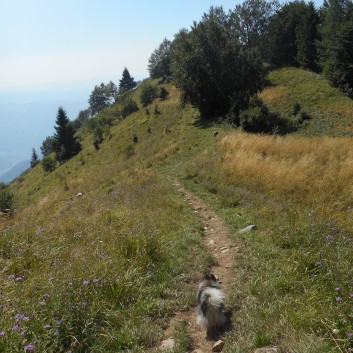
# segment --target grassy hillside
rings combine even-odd
[[[331,87],[328,83],[322,76],[309,71],[295,68],[284,68],[270,72],[268,79],[268,87],[259,96],[268,104],[270,108],[277,110],[287,117],[292,115],[295,104],[299,104],[302,110],[308,114],[310,118],[305,124],[301,132],[307,136],[318,135],[345,136],[352,136],[353,126],[353,101],[341,93],[338,89]]]
[[[245,134],[229,127],[201,123],[195,110],[189,106],[180,107],[178,91],[171,85],[165,85],[170,97],[163,101],[156,100],[146,108],[140,105],[139,110],[106,130],[105,139],[97,152],[92,145],[92,133],[82,133],[84,148],[80,154],[48,173],[39,165],[14,181],[10,187],[15,196],[16,212],[12,219],[0,219],[1,280],[0,352],[23,351],[26,345],[34,344],[39,352],[142,352],[156,345],[171,313],[193,306],[198,277],[213,261],[200,244],[201,222],[172,187],[172,178],[177,177],[213,206],[223,217],[243,244],[233,265],[243,282],[234,284],[234,294],[226,302],[231,307],[240,307],[234,318],[236,330],[227,334],[225,352],[253,352],[256,347],[276,344],[285,352],[348,352],[352,344],[353,325],[352,316],[352,215],[353,199],[351,181],[353,176],[351,138],[295,135],[284,137]],[[311,117],[304,127],[304,134],[350,134],[353,104],[318,76],[296,69],[284,69],[269,73],[272,84],[260,96],[271,108],[290,115],[296,101]],[[255,232],[243,235],[235,233],[239,228],[251,223],[258,225]],[[104,114],[113,116],[121,107],[113,106]],[[133,100],[139,102],[139,89],[133,93]],[[137,144],[132,141],[135,134],[138,138]],[[220,134],[213,138],[215,129]]]
[[[177,151],[181,153],[197,148],[199,137],[192,141],[190,131],[183,133],[194,123],[196,112],[189,108],[181,111],[176,90],[170,86],[171,99],[158,103],[161,115],[154,115],[154,105],[147,108],[152,112],[148,117],[144,108],[111,128],[99,150],[94,149],[91,134],[84,134],[82,153],[47,174],[40,165],[14,181],[10,187],[15,195],[16,213],[11,220],[1,219],[1,304],[0,331],[4,332],[0,340],[0,352],[23,351],[25,345],[34,344],[39,352],[118,352],[129,349],[135,352],[154,345],[160,339],[162,328],[173,311],[187,307],[194,303],[194,290],[191,281],[205,271],[211,260],[200,246],[201,223],[171,186],[171,181],[157,171],[156,167],[169,158]],[[138,143],[132,143],[134,133],[138,136]],[[81,191],[82,197],[75,196]]]

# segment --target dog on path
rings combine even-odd
[[[199,288],[197,296],[197,308],[198,312],[197,319],[197,324],[207,328],[207,337],[213,338],[223,331],[228,323],[229,319],[224,311],[224,302],[225,296],[216,278],[213,274],[206,274],[204,278],[199,285]]]

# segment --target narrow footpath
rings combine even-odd
[[[225,295],[225,303],[227,308],[227,299],[230,295],[232,279],[233,281],[232,267],[237,248],[232,242],[230,238],[230,232],[228,228],[216,213],[203,201],[193,193],[186,189],[180,182],[175,180],[174,185],[194,210],[194,212],[198,213],[203,223],[204,234],[202,240],[205,246],[208,247],[215,260],[216,265],[211,268],[211,272],[218,277],[220,284]],[[206,353],[211,352],[216,341],[206,340],[206,330],[196,324],[196,307],[186,312],[178,312],[171,321],[169,329],[166,330],[165,335],[166,340],[170,339],[172,335],[174,324],[181,321],[187,323],[187,330],[192,342],[194,353]],[[197,289],[195,287],[195,299]],[[223,349],[219,346],[218,351]]]

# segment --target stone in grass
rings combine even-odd
[[[239,234],[245,233],[249,233],[250,232],[256,228],[256,225],[252,224],[254,225],[250,225],[238,231]]]
[[[219,340],[213,345],[212,350],[212,352],[221,352],[224,346],[224,341],[220,340]]]
[[[175,340],[172,338],[168,338],[170,339],[167,339],[163,341],[162,342],[160,346],[161,349],[173,349],[175,346]]]

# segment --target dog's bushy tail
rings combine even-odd
[[[218,288],[208,287],[204,288],[200,294],[199,301],[199,310],[196,323],[209,329],[219,329],[225,324],[226,320],[225,316],[223,312],[224,300],[224,295],[222,291]]]

